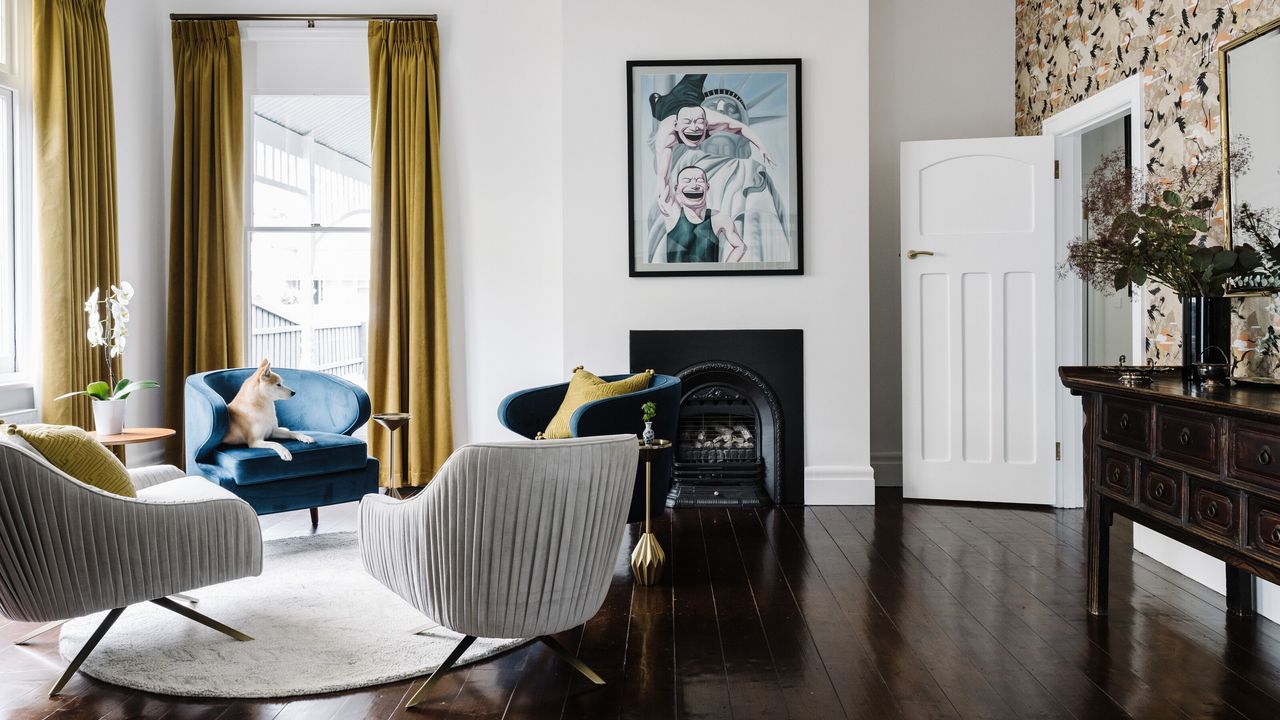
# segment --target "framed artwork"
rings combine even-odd
[[[799,59],[634,62],[627,62],[630,244],[630,276],[778,275],[803,273],[801,162],[801,76]]]

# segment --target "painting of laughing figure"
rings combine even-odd
[[[630,275],[802,274],[800,127],[800,60],[694,61],[690,62],[634,61],[627,64],[630,166]]]

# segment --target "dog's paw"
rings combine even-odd
[[[276,450],[276,451],[282,461],[290,461],[293,459],[290,451],[282,447]]]
[[[299,441],[307,444],[311,444],[315,443],[315,439],[308,435],[299,433],[295,435],[295,439]]]

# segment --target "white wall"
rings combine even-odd
[[[867,204],[868,25],[866,0],[772,2],[767,0],[691,3],[658,0],[642,3],[603,3],[592,0],[563,0],[564,227],[564,366],[583,364],[602,373],[628,369],[628,332],[637,329],[801,328],[805,331],[806,503],[874,502],[869,458]],[[802,57],[805,275],[777,277],[629,278],[627,272],[627,191],[625,61],[641,59],[700,59],[792,57]],[[1012,80],[1011,55],[1005,80]]]
[[[377,12],[438,13],[441,27],[442,107],[442,163],[452,348],[452,372],[456,441],[506,436],[496,420],[497,404],[508,391],[563,378],[562,343],[560,141],[560,3],[556,0],[432,1],[388,0],[377,5]],[[168,13],[367,12],[372,8],[360,0],[310,0],[303,9],[295,3],[252,0],[115,0],[106,6],[112,46],[116,111],[122,275],[134,281],[139,291],[126,370],[131,375],[162,378],[165,314],[168,182],[173,104]],[[163,424],[161,395],[158,391],[131,407],[132,423]],[[130,462],[148,462],[158,453],[134,452]]]
[[[116,140],[118,234],[120,253],[120,277],[133,283],[137,293],[130,307],[129,343],[122,366],[126,377],[165,382],[164,369],[167,281],[167,237],[166,210],[169,192],[164,166],[169,135],[162,125],[161,102],[161,67],[168,59],[161,57],[162,38],[168,34],[167,22],[162,24],[156,4],[149,2],[123,2],[116,0],[105,4],[110,41]],[[158,390],[140,391],[129,398],[129,424],[139,426],[164,426],[164,393],[181,391],[167,385]],[[131,449],[128,456],[131,466],[157,463],[164,450],[157,443]]]
[[[871,460],[878,485],[900,485],[902,444],[899,231],[899,146],[902,141],[1013,135],[1014,110],[1014,0],[973,0],[963,3],[928,0],[870,0],[870,47],[872,72],[870,78],[870,269],[871,417]]]
[[[1134,522],[1133,543],[1135,551],[1147,555],[1178,572],[1206,586],[1220,594],[1225,594],[1225,566],[1224,562]],[[1257,613],[1280,623],[1280,586],[1258,579],[1257,583]]]

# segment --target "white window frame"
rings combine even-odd
[[[13,93],[13,182],[14,202],[15,276],[16,372],[0,373],[0,412],[31,409],[34,405],[33,387],[38,381],[38,313],[40,305],[35,298],[36,247],[33,241],[36,231],[34,219],[33,126],[31,32],[18,32],[18,28],[31,26],[32,0],[0,0],[0,11],[5,14],[4,41],[9,53],[8,58],[0,57],[0,84]]]
[[[242,194],[244,219],[243,228],[243,304],[244,352],[251,353],[253,333],[252,262],[252,239],[255,232],[371,232],[371,227],[355,227],[314,225],[306,227],[291,226],[281,227],[255,225],[254,190],[255,175],[254,98],[260,95],[327,95],[370,96],[370,88],[353,88],[317,83],[322,86],[304,88],[259,84],[257,68],[257,43],[262,42],[308,42],[335,39],[363,42],[367,36],[367,23],[363,21],[327,23],[321,27],[297,27],[275,22],[241,22],[243,93],[245,101],[242,108],[244,133],[243,180]],[[242,360],[246,366],[256,366],[261,358],[247,357]],[[366,346],[366,364],[368,360],[368,350]]]

